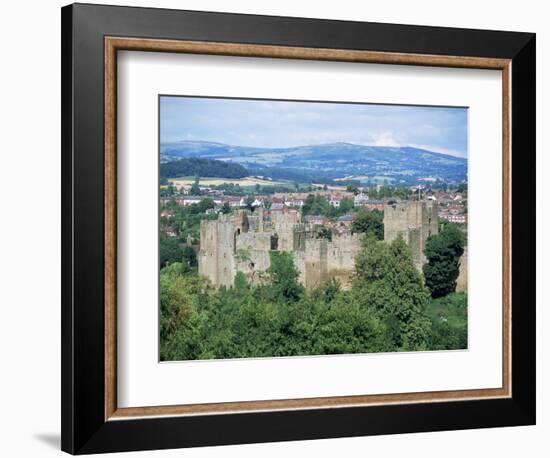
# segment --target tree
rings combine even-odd
[[[197,261],[197,257],[195,252],[193,248],[187,245],[183,250],[182,255],[182,272],[187,273],[191,272],[196,269],[198,264]]]
[[[247,169],[241,165],[234,162],[200,158],[184,158],[173,161],[160,163],[160,178],[173,178],[189,176],[215,177],[224,178],[245,178],[248,174]]]
[[[274,298],[280,300],[294,301],[298,300],[303,293],[304,289],[302,285],[298,282],[299,272],[295,266],[293,260],[293,255],[289,252],[284,252],[270,251],[270,266],[267,271],[271,281],[271,288]]]
[[[465,183],[460,183],[457,188],[457,192],[460,193],[467,193],[467,184]]]
[[[357,233],[363,233],[374,237],[379,240],[384,240],[383,212],[376,209],[372,210],[362,207],[357,213],[357,217],[352,223],[351,229]]]
[[[235,276],[234,283],[234,287],[235,289],[240,291],[244,290],[248,290],[250,286],[245,274],[243,272],[239,271],[238,271]]]
[[[320,195],[316,195],[310,194],[306,199],[302,208],[303,215],[321,215],[328,216],[331,212],[332,208],[329,202],[326,197]]]
[[[225,202],[222,206],[221,210],[222,214],[227,214],[231,213],[232,210],[228,202]]]
[[[332,232],[330,228],[323,226],[321,226],[317,231],[317,236],[320,238],[324,238],[330,241],[332,240]]]
[[[340,205],[338,208],[338,213],[343,214],[347,213],[353,209],[354,207],[354,201],[351,199],[347,198],[343,198],[340,203]]]
[[[181,276],[181,264],[175,263],[160,270],[160,357],[162,361],[171,360],[182,360],[195,359],[199,358],[202,341],[200,333],[203,323],[203,317],[197,308],[197,300],[201,290],[205,288],[204,281],[195,276]]]
[[[431,300],[429,307],[428,314],[432,321],[432,330],[430,340],[430,350],[442,350],[467,349],[467,295],[463,293],[452,293],[443,297]]]
[[[197,175],[193,184],[190,189],[190,194],[198,196],[201,195],[201,191],[199,185],[199,181],[200,179]]]
[[[444,225],[439,234],[428,237],[424,253],[427,259],[427,263],[423,267],[423,271],[425,279],[426,285],[434,298],[440,297],[455,291],[456,287],[456,283],[459,273],[459,262],[464,250],[466,240],[463,232],[454,223],[449,223]]]
[[[347,193],[348,192],[352,192],[355,195],[359,194],[359,187],[356,185],[352,184],[348,184],[346,188]]]
[[[253,204],[255,200],[254,197],[250,196],[247,196],[245,201],[245,205],[248,210],[252,211],[253,209]]]
[[[182,257],[182,250],[177,239],[173,237],[166,236],[165,234],[161,233],[160,238],[160,247],[159,252],[160,256],[160,266],[163,267],[169,264],[181,261]]]
[[[394,348],[408,351],[427,350],[431,324],[425,313],[429,298],[429,294],[423,285],[422,277],[414,265],[411,250],[400,236],[389,245],[372,237],[367,237],[363,243],[363,247],[356,259],[356,275],[353,292],[355,299],[364,306],[377,310],[382,321],[386,324],[388,336]]]

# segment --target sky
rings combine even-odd
[[[188,140],[217,142],[238,146],[267,147],[276,148],[342,142],[376,146],[410,146],[461,157],[467,157],[467,108],[338,103],[322,102],[290,102],[286,101],[160,96],[160,139],[162,143]]]

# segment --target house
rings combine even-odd
[[[291,199],[286,201],[285,200],[285,205],[289,206],[290,207],[302,207],[304,204],[304,200],[300,199]]]
[[[306,223],[308,223],[312,225],[326,225],[328,222],[328,218],[322,215],[307,215],[305,218]]]
[[[172,227],[168,226],[164,226],[163,229],[163,231],[167,236],[172,237],[177,237],[177,233]]]
[[[354,218],[353,214],[349,213],[343,215],[338,218],[338,222],[340,225],[347,226],[351,226],[351,225],[353,222]]]
[[[363,193],[360,193],[355,196],[354,197],[354,205],[357,206],[363,206],[367,204],[369,200],[369,196],[368,195]]]
[[[228,204],[231,208],[235,208],[244,207],[246,206],[246,202],[244,198],[244,197],[236,197],[231,196],[224,199],[223,201]]]
[[[251,205],[253,207],[263,207],[263,201],[257,198],[255,198],[255,199]]]
[[[369,199],[369,200],[364,206],[368,208],[369,209],[373,210],[375,209],[383,211],[385,207],[385,203],[383,200],[375,199]]]
[[[200,203],[201,200],[203,200],[199,197],[185,197],[187,198],[179,199],[181,202],[182,203],[178,202],[178,204],[185,206],[187,206]]]
[[[331,196],[329,202],[332,207],[336,208],[340,207],[341,201],[343,199],[339,198],[341,197]]]
[[[284,203],[279,202],[275,202],[274,204],[273,202],[270,208],[271,211],[283,211],[288,208]]]
[[[166,218],[168,219],[174,217],[174,212],[170,210],[165,209],[160,213],[160,217],[162,218]]]

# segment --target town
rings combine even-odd
[[[300,282],[307,288],[316,287],[330,279],[337,279],[344,289],[350,286],[354,270],[354,260],[361,247],[361,239],[364,235],[357,230],[361,218],[371,212],[379,218],[381,224],[380,239],[390,242],[401,235],[412,250],[414,265],[421,271],[425,262],[424,249],[427,238],[438,233],[440,221],[458,224],[466,231],[467,221],[467,191],[464,186],[451,192],[435,190],[423,185],[400,189],[377,186],[369,188],[333,186],[317,185],[306,191],[275,192],[271,194],[252,193],[240,195],[227,195],[216,187],[200,186],[198,179],[194,184],[171,188],[171,196],[161,196],[160,228],[165,237],[180,239],[182,245],[193,250],[197,260],[198,273],[208,278],[214,286],[233,287],[237,272],[241,272],[251,284],[259,284],[270,265],[269,251],[275,250],[292,252],[295,265],[300,274]],[[202,206],[202,214],[194,222],[201,221],[199,226],[173,224],[177,207],[195,208]],[[460,273],[457,283],[457,291],[465,291],[467,287],[467,250],[460,261]],[[182,229],[188,233],[182,238]]]

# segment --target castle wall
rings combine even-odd
[[[326,279],[335,278],[339,280],[344,289],[351,287],[351,282],[355,269],[355,259],[361,248],[361,237],[358,233],[352,235],[344,235],[337,237],[333,237],[332,241],[327,243],[327,266]]]
[[[287,211],[275,211],[271,212],[272,230],[278,235],[278,250],[283,251],[294,251],[294,226],[299,223],[299,219],[300,217],[298,212],[294,210],[289,210]]]
[[[415,266],[420,270],[426,261],[424,253],[425,245],[427,238],[438,233],[438,221],[436,204],[432,202],[414,201],[412,202],[402,203],[386,206],[384,212],[384,240],[389,243],[401,235],[411,249]]]
[[[464,252],[460,259],[459,271],[459,275],[457,281],[455,292],[467,292],[468,284],[468,255],[467,248],[465,248]]]
[[[305,242],[304,260],[305,268],[303,279],[303,283],[306,288],[312,288],[318,286],[327,279],[327,239],[310,239]]]
[[[235,273],[235,226],[231,221],[227,220],[210,221],[202,220],[200,228],[199,274],[208,277],[215,286],[224,286],[228,287],[233,285]]]
[[[235,276],[238,271],[242,271],[253,285],[261,282],[262,273],[269,269],[272,246],[272,237],[277,234],[277,245],[275,249],[293,253],[294,263],[300,274],[299,281],[308,288],[315,287],[332,278],[338,279],[343,288],[349,288],[355,271],[355,259],[361,248],[361,234],[333,234],[332,241],[317,238],[310,225],[301,223],[299,214],[296,210],[284,211],[271,211],[269,219],[265,219],[263,211],[257,210],[251,214],[241,211],[226,215],[220,214],[217,221],[202,221],[200,230],[199,273],[209,278],[215,287],[224,286],[229,287],[233,285]],[[385,207],[384,215],[384,237],[386,242],[390,242],[401,235],[410,248],[416,268],[420,270],[425,262],[424,250],[427,238],[432,234],[438,234],[437,208],[432,202],[407,202]],[[457,291],[465,291],[467,287],[467,252],[461,261],[461,269],[457,284]]]
[[[241,234],[236,237],[236,251],[235,255],[236,261],[236,270],[244,273],[251,284],[257,284],[260,280],[261,273],[266,271],[270,265],[270,259],[269,254],[270,250],[271,236],[270,232],[250,232]]]

